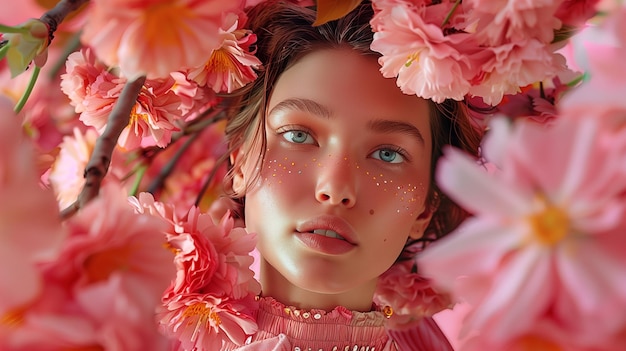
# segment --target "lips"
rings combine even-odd
[[[301,233],[311,233],[331,238],[345,241],[353,245],[357,245],[358,243],[355,233],[350,224],[340,217],[329,215],[323,215],[304,222],[297,226],[296,230]]]

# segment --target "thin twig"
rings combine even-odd
[[[127,82],[122,91],[118,100],[109,116],[105,130],[98,138],[92,154],[84,172],[85,183],[81,192],[76,202],[62,212],[62,217],[66,218],[70,216],[80,208],[84,207],[87,203],[98,195],[101,183],[108,171],[113,151],[120,135],[123,130],[129,123],[131,111],[135,104],[146,78],[142,76],[131,82]]]
[[[164,183],[166,178],[171,174],[174,169],[176,165],[183,155],[187,150],[195,141],[200,135],[200,130],[198,132],[190,136],[180,148],[176,152],[153,180],[147,188],[147,192],[154,194],[160,189],[161,189]]]
[[[66,16],[73,12],[77,10],[83,5],[89,2],[89,0],[60,0],[54,7],[45,13],[39,19],[49,26],[49,38],[50,42],[54,39],[54,34],[59,26]]]

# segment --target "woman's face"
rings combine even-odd
[[[425,204],[429,181],[432,143],[430,129],[428,103],[419,97],[403,95],[392,79],[382,78],[375,58],[367,57],[348,49],[326,49],[308,54],[280,76],[270,97],[265,123],[267,144],[265,158],[257,169],[252,156],[235,176],[235,189],[258,176],[245,195],[245,216],[247,229],[258,234],[258,247],[265,266],[262,273],[276,276],[271,281],[281,280],[290,287],[325,294],[339,294],[363,288],[373,289],[378,277],[393,264],[402,250],[409,236],[420,237],[431,218]],[[259,155],[259,145],[252,145],[245,151]]]

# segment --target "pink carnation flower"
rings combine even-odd
[[[524,41],[508,43],[500,46],[484,48],[484,52],[479,55],[488,57],[479,67],[483,78],[477,81],[469,90],[469,94],[482,97],[486,103],[494,106],[501,102],[503,95],[508,94],[515,94],[520,91],[520,87],[544,80],[553,78],[558,73],[566,69],[563,62],[558,54],[554,54],[548,46],[534,39]]]
[[[176,252],[175,263],[177,270],[176,279],[163,294],[163,310],[159,317],[162,330],[166,335],[178,339],[184,349],[211,350],[219,350],[223,342],[228,340],[240,345],[244,343],[247,337],[255,332],[257,327],[252,315],[257,305],[255,297],[260,293],[260,285],[254,278],[254,274],[250,268],[253,258],[249,255],[256,245],[255,236],[247,233],[244,228],[233,228],[234,221],[227,213],[218,224],[214,223],[209,214],[200,213],[197,208],[192,208],[187,217],[177,221],[174,209],[170,206],[163,206],[153,200],[151,196],[141,196],[135,203],[148,211],[163,217],[170,217],[169,246]]]
[[[437,102],[441,102],[447,98],[462,100],[469,90],[471,80],[475,74],[472,70],[472,64],[467,53],[476,49],[471,45],[467,34],[458,34],[454,36],[445,36],[439,24],[435,24],[425,21],[424,14],[404,1],[382,1],[375,4],[379,10],[372,20],[375,32],[371,48],[383,55],[379,60],[381,71],[385,77],[397,77],[397,83],[404,93],[416,95],[423,98],[432,99]]]
[[[393,309],[393,313],[389,321],[393,329],[398,329],[409,328],[420,323],[421,319],[425,317],[429,317],[442,310],[451,307],[452,303],[449,295],[437,291],[431,284],[431,280],[422,276],[417,273],[417,267],[414,260],[408,260],[395,263],[391,268],[380,277],[374,298],[374,302],[380,306],[389,306]]]
[[[622,312],[626,307],[626,258],[623,251],[626,243],[623,231],[626,225],[626,143],[607,143],[605,137],[613,132],[593,117],[577,120],[560,117],[550,129],[520,120],[511,128],[502,120],[494,120],[484,146],[485,157],[500,167],[501,172],[489,176],[472,160],[458,151],[448,150],[438,169],[437,179],[442,189],[475,216],[464,223],[457,232],[431,245],[424,251],[419,264],[423,272],[434,279],[438,285],[451,290],[456,297],[467,300],[472,306],[465,325],[468,332],[478,331],[486,343],[502,344],[532,332],[539,321],[568,335],[568,343],[582,347],[597,344],[598,340],[609,345],[626,333],[626,318]]]
[[[181,99],[172,89],[175,83],[174,79],[171,76],[167,79],[151,80],[146,80],[143,88],[131,113],[129,125],[123,130],[117,143],[127,149],[156,145],[160,147],[165,147],[170,143],[173,132],[180,130],[178,123],[182,121],[182,114],[179,109],[181,105]]]
[[[224,24],[225,30],[220,28],[221,46],[212,51],[208,61],[201,65],[188,71],[187,77],[202,86],[209,85],[216,93],[225,92],[230,93],[238,89],[255,80],[258,77],[254,70],[261,66],[260,60],[254,56],[254,52],[251,47],[256,41],[256,35],[241,27],[245,24],[245,18],[240,18],[233,13],[225,15]]]
[[[146,74],[149,79],[168,77],[170,73],[185,67],[195,67],[201,65],[215,48],[220,46],[219,31],[222,13],[237,11],[244,5],[242,0],[229,1],[211,0],[207,1],[181,0],[170,1],[162,0],[94,0],[81,39],[86,45],[93,47],[98,57],[109,66],[119,66],[122,74],[130,80]]]

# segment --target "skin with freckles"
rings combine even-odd
[[[432,147],[428,103],[423,99],[403,94],[392,79],[386,79],[381,74],[375,57],[365,56],[351,50],[339,48],[313,51],[299,60],[279,77],[270,97],[265,123],[266,152],[258,170],[254,158],[249,158],[241,168],[235,170],[233,185],[234,189],[245,189],[245,217],[247,230],[258,234],[258,246],[261,256],[261,282],[264,296],[271,296],[284,303],[304,308],[331,309],[340,305],[352,310],[370,311],[377,278],[396,261],[409,237],[419,239],[430,220],[430,210],[426,209],[425,200],[428,189]],[[258,143],[246,146],[231,156],[240,157],[242,153],[255,153],[261,147]],[[332,238],[312,233],[319,228],[324,233],[330,229],[344,238]]]

